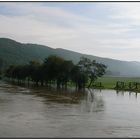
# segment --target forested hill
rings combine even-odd
[[[71,60],[75,63],[77,63],[79,60],[81,56],[88,57],[86,58],[94,59],[99,62],[104,63],[108,68],[107,73],[112,75],[135,76],[140,76],[140,62],[135,62],[121,61],[113,59],[105,58],[89,55],[79,53],[63,49],[60,48],[56,49],[51,48],[47,46],[35,44],[26,44],[20,43],[10,39],[6,38],[0,38],[0,68],[4,68],[12,64],[24,64],[30,62],[28,61],[34,60],[43,61],[44,59],[45,58],[52,54],[55,54],[69,60]]]

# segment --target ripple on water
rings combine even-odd
[[[0,83],[0,126],[1,124],[0,133],[0,138],[6,134],[6,136],[21,136],[40,137],[38,136],[47,137],[73,137],[119,137],[140,137],[140,123],[139,119],[140,113],[139,109],[140,107],[140,97],[138,93],[137,99],[132,97],[135,97],[135,93],[130,96],[128,92],[121,93],[117,93],[113,90],[105,90],[99,91],[93,90],[82,92],[78,92],[73,90],[67,91],[59,90],[57,91],[53,89],[20,87],[19,86],[11,85],[4,83]]]

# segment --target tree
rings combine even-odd
[[[97,80],[98,77],[102,77],[105,73],[106,68],[107,68],[104,64],[92,62],[92,64],[93,64],[91,68],[91,72],[89,78],[90,78],[90,82],[88,86],[88,89],[92,84],[93,83]]]
[[[75,65],[72,70],[71,73],[71,77],[72,81],[76,84],[76,88],[81,89],[81,88],[85,88],[85,84],[87,83],[88,79],[87,75],[86,74],[86,73],[82,72],[84,71],[81,71],[79,66],[77,65]]]
[[[8,78],[12,80],[12,82],[15,77],[16,79],[15,74],[15,70],[16,66],[14,65],[10,65],[6,70],[4,75]]]
[[[70,61],[64,60],[60,68],[60,72],[61,71],[59,75],[62,86],[63,88],[64,84],[66,89],[67,85],[67,84],[70,79],[71,75],[71,71],[74,65],[72,61]]]
[[[29,64],[25,65],[12,65],[6,70],[5,75],[7,77],[14,80],[15,79],[19,82],[17,83],[24,82],[28,77],[28,84],[30,80],[36,83],[37,86],[40,82],[43,87],[44,84],[44,80],[47,84],[50,83],[50,86],[53,81],[53,84],[56,83],[58,88],[63,87],[67,87],[67,83],[71,80],[75,84],[77,89],[85,88],[89,80],[89,84],[88,87],[90,87],[95,80],[105,74],[106,67],[104,64],[98,63],[95,60],[91,61],[90,59],[83,57],[80,58],[80,60],[77,65],[74,65],[72,61],[69,61],[64,59],[60,57],[55,55],[52,55],[50,56],[44,60],[44,63],[42,64],[37,61],[30,61]]]
[[[3,61],[0,57],[0,76],[2,75],[2,69],[3,65]],[[2,77],[0,77],[0,78],[1,78]]]
[[[89,88],[92,84],[94,82],[96,82],[94,81],[98,79],[96,78],[103,76],[105,74],[106,66],[104,64],[98,63],[94,60],[92,62],[90,59],[83,57],[81,57],[79,62],[78,65],[80,67],[80,71],[84,73],[85,73],[86,77],[88,77],[89,81],[90,81],[88,87]]]
[[[49,57],[45,59],[44,64],[44,69],[46,70],[45,72],[47,76],[45,77],[48,78],[48,81],[56,81],[58,89],[60,87],[61,81],[61,72],[62,68],[61,67],[64,61],[64,59],[60,57],[55,55],[53,55],[49,56]]]
[[[32,81],[36,83],[37,86],[38,84],[38,83],[40,80],[40,75],[41,71],[40,70],[41,64],[39,62],[35,61],[30,61],[29,66],[29,75]]]

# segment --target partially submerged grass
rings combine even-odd
[[[103,76],[105,77],[98,78],[97,82],[101,82],[104,87],[104,88],[109,89],[114,89],[115,85],[116,87],[116,83],[117,81],[126,82],[124,83],[129,84],[129,82],[136,82],[140,83],[140,77],[122,77],[108,76]]]

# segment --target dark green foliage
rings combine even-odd
[[[64,60],[63,59],[63,58],[53,55],[49,56],[46,60],[45,58],[45,63],[44,61],[48,75],[50,76],[52,80],[56,80],[57,77],[58,79],[61,71],[61,66]]]
[[[29,70],[28,68],[29,72],[28,70],[30,78],[33,82],[35,82],[37,86],[38,84],[38,83],[41,79],[40,80],[41,76],[41,72],[42,74],[41,70],[41,66],[39,62],[35,61],[30,61],[29,66]]]
[[[103,76],[105,73],[105,71],[107,67],[103,64],[97,63],[95,60],[91,61],[90,59],[83,57],[82,56],[78,64],[78,65],[80,69],[80,71],[83,75],[85,77],[89,77],[87,78],[91,81],[90,82],[88,86],[89,87],[91,86],[93,82],[96,82],[94,81],[98,79],[96,78]]]
[[[71,79],[71,75],[72,73],[71,72],[74,66],[73,62],[72,61],[68,61],[67,60],[63,61],[63,62],[61,66],[61,71],[60,78],[61,76],[62,86],[68,87],[67,86],[67,82]]]
[[[64,87],[66,88],[69,81],[75,83],[77,89],[85,88],[86,82],[87,84],[89,77],[91,80],[91,70],[90,68],[92,64],[90,60],[86,58],[81,58],[80,62],[76,65],[74,65],[72,61],[69,61],[64,59],[60,57],[55,55],[52,55],[47,58],[46,58],[42,64],[37,61],[30,61],[29,64],[23,65],[11,65],[5,72],[5,76],[13,81],[13,80],[17,80],[19,84],[20,83],[25,82],[25,80],[31,81],[35,83],[37,85],[39,85],[39,83],[43,86],[45,81],[46,86],[47,85],[52,83],[57,85],[57,88]],[[104,70],[104,67],[103,69],[102,64],[95,63],[93,60],[94,64],[98,64],[100,68],[98,74],[99,75],[95,74],[96,78],[102,76],[103,74],[101,70],[105,71]]]
[[[71,72],[72,74],[71,78],[74,83],[75,83],[76,87],[77,88],[82,89],[80,88],[84,88],[86,83],[87,83],[88,79],[87,75],[85,75],[87,74],[81,71],[79,66],[77,65],[75,66],[74,66]]]
[[[3,65],[3,61],[0,57],[0,70],[2,70]]]
[[[60,57],[58,56],[53,55],[49,56],[49,57],[45,59],[44,64],[45,76],[47,80],[48,77],[48,81],[56,81],[58,89],[59,88],[61,87],[59,86],[64,86],[64,84],[66,88],[67,84],[67,83],[70,77],[70,73],[73,66],[73,65],[72,61],[67,61]]]

